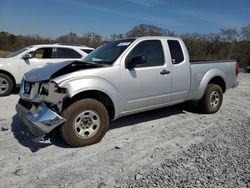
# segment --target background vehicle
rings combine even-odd
[[[80,60],[92,51],[94,49],[84,46],[78,45],[56,44],[45,44],[41,45],[35,45],[23,48],[9,55],[5,58],[0,58],[0,96],[4,96],[10,94],[13,88],[19,85],[24,74],[26,72],[34,68],[39,68],[52,63],[57,63],[69,60]]]
[[[250,64],[247,64],[246,68],[245,68],[247,73],[250,73]]]
[[[16,107],[19,116],[29,128],[37,137],[41,137],[55,128],[55,127],[60,126],[62,136],[67,143],[73,146],[82,146],[92,144],[100,141],[108,129],[109,121],[127,115],[172,105],[186,101],[199,101],[200,106],[202,111],[206,113],[214,113],[218,111],[223,101],[223,94],[226,90],[237,86],[238,64],[234,61],[189,62],[189,56],[185,45],[181,39],[172,37],[142,37],[135,39],[127,39],[111,42],[97,49],[84,58],[83,62],[75,61],[56,64],[26,73],[21,87],[20,100]]]

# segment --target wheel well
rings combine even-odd
[[[208,84],[212,84],[210,83],[216,84],[220,86],[224,94],[226,90],[226,85],[223,79],[224,78],[219,77],[221,76],[217,76],[213,78],[212,78]]]
[[[13,84],[13,88],[16,88],[16,83],[15,79],[12,75],[11,73],[10,75],[10,73],[6,71],[0,70],[0,73],[7,75],[9,78],[10,76],[11,81],[12,79]]]
[[[90,91],[86,91],[79,93],[71,98],[66,98],[65,102],[64,103],[64,109],[70,105],[71,104],[82,99],[88,98],[95,99],[100,102],[105,106],[108,111],[110,120],[112,120],[114,118],[115,114],[115,110],[114,105],[111,99],[108,95],[103,92],[96,90],[88,90]]]

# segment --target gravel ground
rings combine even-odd
[[[146,172],[137,174],[126,181],[122,182],[122,185],[130,187],[250,187],[250,156],[249,158],[250,134],[250,118],[244,122],[240,123],[236,121],[217,128],[205,130],[196,134],[197,135],[205,137],[203,141],[197,144],[193,144],[186,150],[178,154],[171,158],[164,159],[162,163],[158,167],[152,168]]]
[[[239,77],[240,85],[235,89],[228,90],[224,96],[224,101],[220,111],[212,115],[200,114],[183,105],[179,105],[121,118],[111,124],[111,129],[100,143],[91,146],[80,148],[71,148],[61,140],[56,131],[49,135],[47,141],[36,143],[31,141],[29,132],[16,115],[14,107],[18,99],[18,94],[0,98],[0,187],[130,187],[250,187],[250,74],[241,73]]]

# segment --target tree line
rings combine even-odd
[[[0,50],[13,51],[23,47],[36,44],[53,43],[64,43],[83,44],[95,48],[103,44],[108,41],[120,39],[133,37],[148,36],[176,36],[181,37],[184,41],[188,49],[191,60],[210,60],[233,59],[238,61],[240,67],[244,67],[250,63],[250,25],[244,26],[238,30],[234,28],[228,29],[222,29],[217,33],[202,34],[198,33],[191,33],[177,34],[172,31],[151,25],[141,24],[132,29],[126,33],[122,34],[113,34],[108,37],[104,37],[96,33],[86,33],[80,36],[72,32],[54,39],[42,37],[38,35],[29,35],[25,36],[21,35],[14,35],[10,33],[4,31],[0,32]]]

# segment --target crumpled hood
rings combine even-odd
[[[66,74],[79,70],[93,68],[101,67],[96,64],[88,63],[87,63],[80,61],[65,61],[67,62],[58,63],[47,65],[44,67],[36,69],[34,69],[26,73],[25,76],[24,76],[27,81],[32,82],[43,81],[47,80]]]
[[[25,78],[27,81],[34,82],[38,81],[49,80],[52,75],[59,70],[68,65],[72,63],[72,61],[61,62],[63,63],[52,64],[48,65],[41,68],[33,69],[25,74]]]

